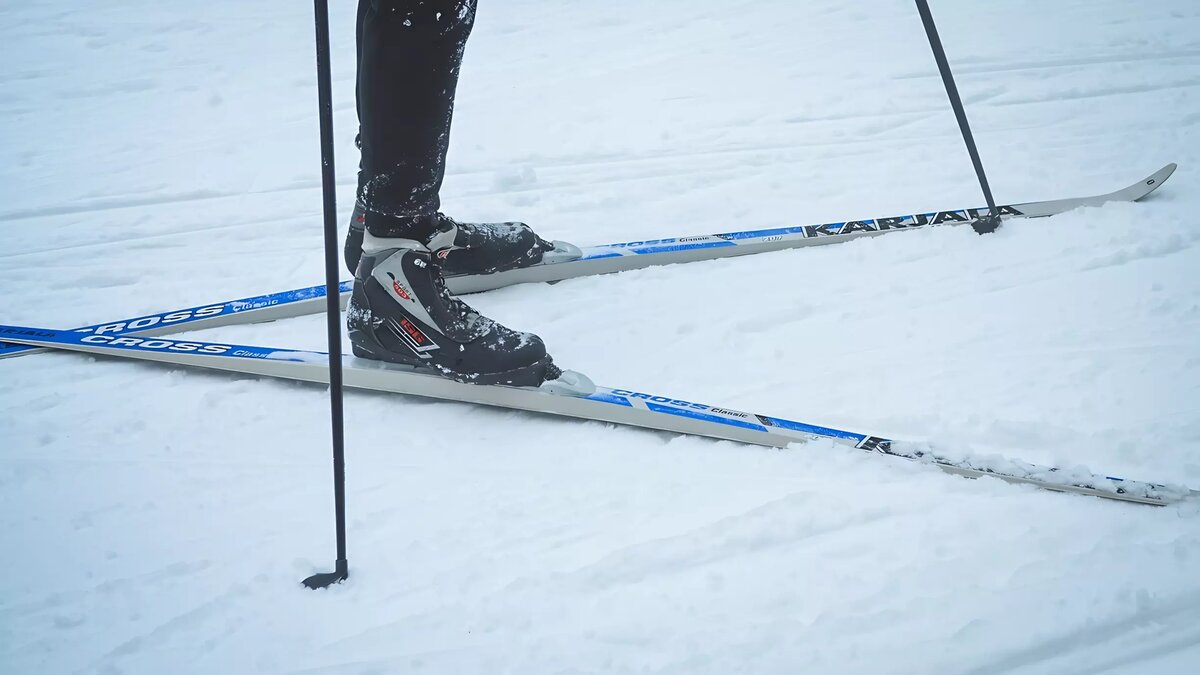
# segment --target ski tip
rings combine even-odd
[[[555,395],[577,397],[587,397],[594,393],[597,388],[593,381],[585,375],[576,371],[564,370],[557,379],[545,381],[538,389],[544,392]]]
[[[1173,161],[1141,181],[1140,186],[1144,191],[1141,195],[1134,198],[1134,201],[1138,201],[1153,193],[1156,190],[1171,176],[1178,167]]]

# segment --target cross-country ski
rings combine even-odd
[[[911,230],[927,226],[962,224],[979,215],[980,209],[955,209],[909,215],[883,217],[792,227],[739,231],[708,235],[669,238],[591,246],[562,261],[485,274],[447,275],[447,287],[454,293],[469,293],[485,291],[519,283],[550,282],[581,276],[620,272],[657,265],[684,263],[849,241],[861,237]],[[76,329],[118,334],[161,335],[182,330],[195,330],[233,324],[278,320],[322,311],[325,295],[323,284],[122,320]],[[1177,167],[1171,163],[1142,180],[1110,194],[1001,206],[1003,216],[1022,218],[1045,217],[1089,206],[1101,206],[1110,202],[1138,202],[1162,185]],[[32,347],[0,343],[0,359],[36,352]],[[342,281],[339,286],[343,308],[352,288],[352,281]]]
[[[612,387],[598,387],[582,374],[568,372],[538,387],[513,387],[453,382],[435,372],[424,372],[366,359],[347,359],[347,387],[369,391],[387,392],[487,405],[779,448],[812,440],[827,439],[886,456],[927,462],[951,474],[974,478],[983,476],[1059,491],[1158,506],[1200,497],[1200,492],[1152,483],[1015,462],[995,467],[980,461],[943,459],[932,452],[870,435],[689,401],[681,398]],[[24,344],[291,380],[328,384],[328,354],[242,345],[113,336],[0,325],[0,335]]]

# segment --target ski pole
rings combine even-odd
[[[938,34],[927,0],[915,0],[919,12],[944,85],[980,183],[989,210],[987,215],[978,217],[971,223],[976,232],[983,234],[993,232],[1000,224],[1000,219],[972,133],[943,47]]]
[[[326,307],[328,336],[330,399],[333,457],[337,557],[335,571],[315,574],[303,580],[303,585],[311,589],[323,588],[348,578],[345,518],[345,477],[342,352],[341,347],[339,275],[336,212],[329,28],[327,0],[314,0],[323,196]]]

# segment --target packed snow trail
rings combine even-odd
[[[326,593],[303,593],[298,580],[329,563],[332,546],[326,399],[312,388],[51,354],[0,362],[0,538],[9,556],[0,589],[0,672],[504,672],[1189,673],[1200,665],[1200,508],[1147,509],[945,476],[933,470],[828,448],[774,451],[387,396],[348,397],[350,583]],[[544,336],[557,362],[603,379],[904,438],[929,439],[973,451],[1200,485],[1200,189],[1200,8],[1180,0],[1161,3],[1005,1],[933,5],[998,201],[1031,200],[1108,190],[1169,161],[1181,164],[1169,186],[1143,203],[1078,211],[980,236],[962,228],[499,291],[471,299],[486,315]],[[586,244],[914,211],[979,201],[978,188],[911,2],[861,2],[484,2],[466,55],[443,203],[456,218],[524,218],[546,236]],[[5,5],[0,24],[0,322],[65,327],[315,283],[322,269],[311,11],[302,2],[102,3],[83,11],[41,1]],[[353,3],[336,3],[332,21],[341,210],[348,215],[354,185]],[[323,348],[321,317],[195,333],[199,339]]]

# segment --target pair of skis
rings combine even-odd
[[[343,356],[346,387],[481,404],[775,447],[821,438],[890,456],[930,463],[950,473],[972,477],[988,476],[1049,489],[1146,504],[1163,505],[1200,494],[1183,488],[1068,471],[1017,462],[950,460],[927,448],[868,435],[633,390],[597,386],[582,377],[548,383],[539,388],[470,385],[389,364]],[[0,350],[0,358],[24,355],[43,349],[60,349],[308,382],[328,383],[328,353],[184,340],[156,339],[160,335],[226,325],[267,321],[319,312],[324,307],[324,286],[311,287],[122,320],[65,331],[17,326],[0,326]],[[487,275],[450,277],[447,284],[456,293],[478,292],[519,283],[560,281],[568,278],[831,243],[936,225],[969,223],[984,209],[958,209],[910,215],[585,247],[578,259]],[[1177,168],[1172,163],[1143,180],[1119,191],[1099,196],[1008,205],[999,210],[1010,218],[1049,216],[1083,206],[1097,206],[1110,201],[1137,201],[1156,189]],[[344,300],[352,284],[343,281],[340,289]]]

